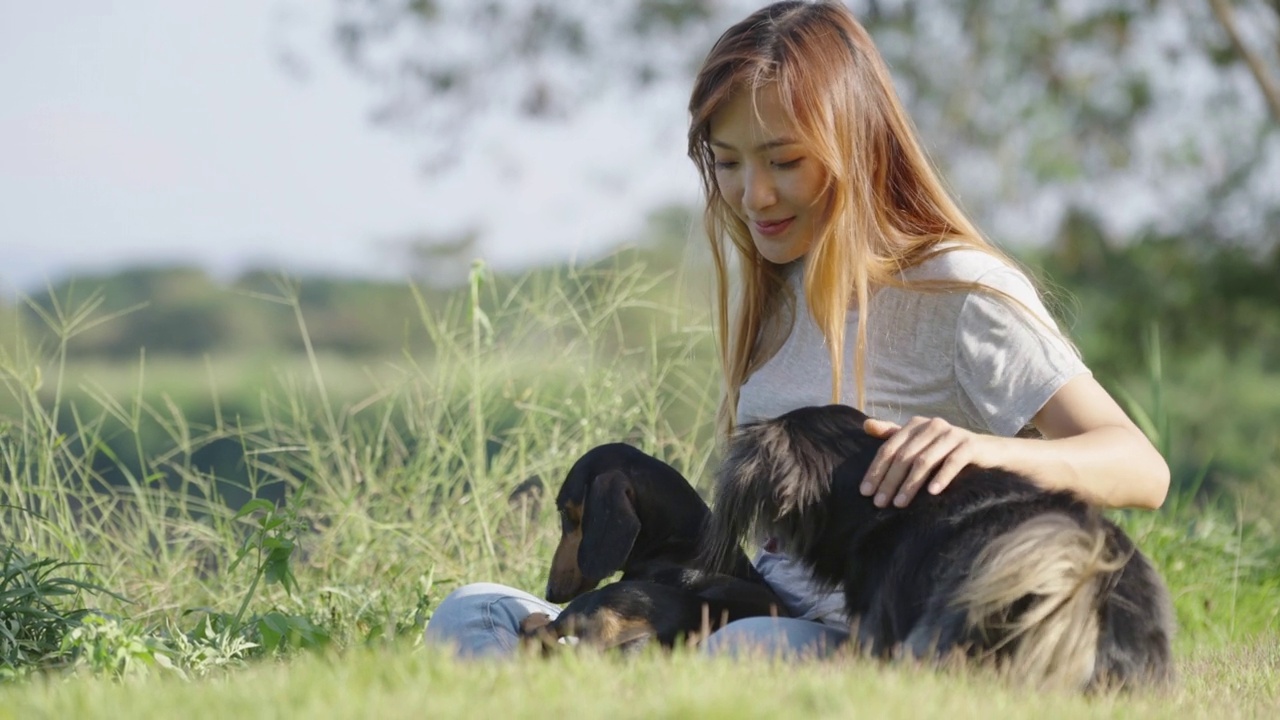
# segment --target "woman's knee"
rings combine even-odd
[[[849,638],[848,632],[814,621],[791,618],[753,617],[734,621],[709,635],[703,645],[703,651],[710,655],[738,658],[751,657],[762,657],[774,659],[792,659],[819,658],[828,656]]]
[[[507,595],[513,589],[494,583],[472,583],[455,589],[441,601],[433,611],[429,625],[434,623],[438,626],[442,624],[452,622],[456,617],[473,615],[482,604],[493,601],[495,597]]]
[[[520,622],[532,612],[543,612],[554,618],[559,608],[523,591],[496,583],[473,583],[456,589],[443,599],[435,609],[424,630],[424,641],[434,645],[452,645],[461,656],[499,655],[513,652],[518,641]]]
[[[472,603],[482,598],[490,598],[494,596],[500,596],[523,595],[523,592],[514,588],[497,583],[483,582],[477,582],[460,586],[447,595],[441,602],[438,608],[460,604]]]

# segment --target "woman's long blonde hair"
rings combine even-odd
[[[855,345],[854,371],[859,403],[865,402],[864,362],[867,348],[868,300],[873,286],[902,286],[901,271],[949,249],[971,247],[1013,262],[985,239],[949,195],[916,139],[914,128],[893,87],[891,77],[871,38],[848,9],[839,3],[786,0],[761,9],[725,32],[713,47],[697,75],[691,97],[688,154],[699,169],[706,198],[705,223],[717,278],[717,333],[726,384],[718,422],[722,432],[733,428],[741,385],[779,348],[791,328],[785,317],[790,295],[781,268],[765,260],[754,247],[747,225],[732,210],[717,186],[710,134],[711,117],[734,95],[775,83],[798,141],[825,170],[828,183],[820,220],[804,264],[804,288],[808,311],[826,339],[833,371],[832,401],[840,400],[847,314],[852,306],[862,310]],[[741,297],[731,322],[727,249],[731,242],[740,258]]]

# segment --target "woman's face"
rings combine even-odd
[[[747,224],[755,247],[764,258],[776,264],[784,264],[804,256],[813,244],[822,208],[821,198],[826,182],[824,169],[798,142],[799,135],[792,128],[776,85],[771,83],[760,88],[754,93],[738,92],[710,118],[710,141],[714,155],[716,183],[725,201],[739,218]]]

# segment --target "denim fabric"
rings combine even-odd
[[[753,617],[734,621],[711,634],[702,645],[703,653],[714,656],[724,656],[740,659],[759,657],[790,660],[819,659],[832,655],[850,636],[849,631],[813,620],[793,618]]]
[[[429,620],[424,633],[424,642],[429,645],[451,645],[460,657],[501,657],[513,655],[517,651],[519,640],[519,625],[524,618],[535,612],[542,612],[554,618],[560,613],[559,607],[520,590],[495,583],[473,583],[455,590],[442,601]]]
[[[522,591],[494,583],[477,583],[461,587],[445,598],[434,612],[425,629],[424,640],[427,645],[451,645],[460,657],[475,658],[513,656],[518,648],[519,623],[532,612],[544,612],[554,619],[561,608]],[[739,658],[757,655],[784,658],[818,658],[827,656],[849,637],[848,631],[811,620],[759,617],[733,621],[707,638],[702,647],[706,654]]]

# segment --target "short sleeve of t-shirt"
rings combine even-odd
[[[1090,372],[1060,332],[1028,280],[1014,268],[1002,267],[983,274],[978,283],[1008,295],[976,291],[969,293],[962,306],[956,328],[955,374],[962,391],[962,403],[975,420],[997,435],[1011,436],[1024,427],[1062,385],[1075,376]]]

